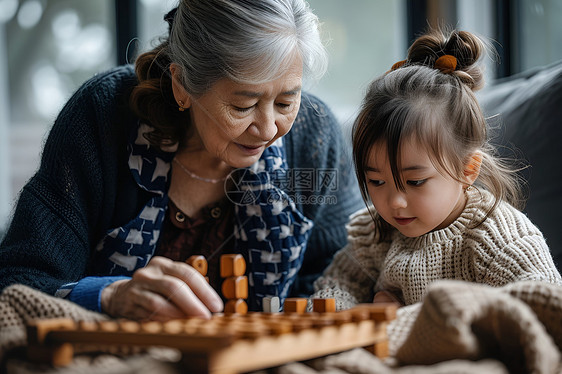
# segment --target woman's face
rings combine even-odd
[[[261,84],[241,84],[228,79],[223,79],[214,84],[208,92],[196,99],[189,97],[185,106],[189,106],[192,124],[196,134],[187,141],[187,147],[194,149],[200,148],[209,153],[211,157],[221,161],[234,168],[243,168],[251,165],[258,160],[265,149],[291,129],[299,109],[301,97],[302,71],[302,61],[298,58],[293,60],[279,79]]]

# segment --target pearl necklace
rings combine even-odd
[[[186,168],[186,167],[175,158],[172,160],[177,163],[184,172],[194,179],[209,183],[216,184],[222,182],[226,180],[228,176],[218,179],[214,179],[206,178],[199,176]]]

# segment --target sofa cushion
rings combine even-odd
[[[541,229],[551,250],[558,269],[562,271],[562,163],[562,80],[562,61],[551,65],[526,72],[495,83],[478,93],[478,99],[491,126],[491,141],[499,147],[500,154],[505,157],[516,157],[526,162],[530,166],[521,172],[528,184],[528,200],[524,210],[532,221]]]

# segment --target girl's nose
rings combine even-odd
[[[391,193],[389,197],[389,206],[393,209],[397,209],[406,208],[407,206],[407,201],[405,192],[404,192],[398,190],[391,192]]]

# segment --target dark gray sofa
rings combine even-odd
[[[524,210],[533,222],[542,230],[558,268],[562,273],[562,61],[554,64],[532,70],[494,83],[478,93],[478,97],[491,126],[492,142],[499,146],[500,154],[507,157],[517,157],[524,160],[530,166],[520,173],[528,182],[528,200]]]

